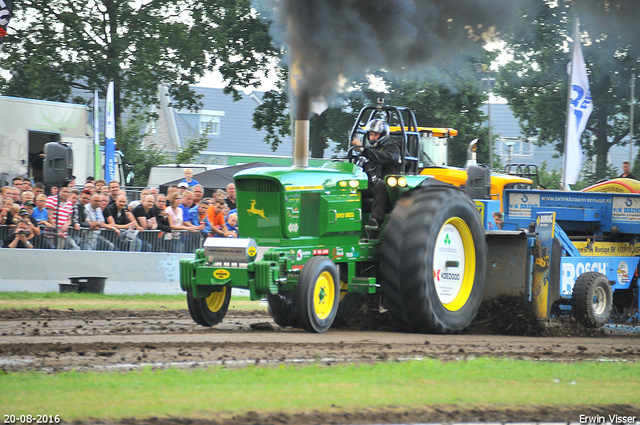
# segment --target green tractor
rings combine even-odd
[[[277,325],[299,327],[310,332],[323,332],[352,316],[363,294],[379,294],[397,330],[410,332],[455,333],[467,328],[475,316],[483,297],[487,250],[483,224],[475,204],[464,190],[420,174],[417,164],[420,134],[414,114],[409,108],[379,105],[362,108],[351,133],[351,138],[357,137],[366,123],[373,118],[382,118],[388,122],[401,147],[401,174],[385,177],[391,203],[379,239],[370,239],[365,225],[369,220],[372,200],[367,190],[372,183],[364,169],[376,157],[365,148],[361,153],[351,149],[348,162],[329,162],[319,168],[300,167],[248,169],[234,175],[241,238],[208,238],[193,260],[182,260],[180,264],[180,287],[186,292],[189,311],[194,321],[203,326],[214,326],[222,321],[229,306],[232,288],[248,289],[252,300],[267,299],[271,316]]]

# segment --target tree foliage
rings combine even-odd
[[[634,0],[587,0],[580,2],[565,0],[526,0],[524,4],[522,17],[505,36],[508,51],[513,55],[513,60],[501,67],[496,89],[497,93],[507,99],[513,112],[520,121],[525,136],[534,139],[538,145],[553,144],[560,153],[564,151],[565,123],[568,85],[567,66],[571,59],[570,50],[572,31],[576,16],[580,19],[580,40],[588,71],[594,108],[582,138],[582,144],[588,158],[596,156],[595,180],[607,177],[607,155],[611,146],[627,144],[630,83],[631,72],[637,72],[640,49],[637,42],[639,34],[638,28],[632,17],[638,16],[640,3]]]
[[[200,108],[199,98],[189,86],[194,84],[207,72],[217,69],[228,83],[225,92],[239,96],[233,88],[258,85],[260,72],[274,55],[266,21],[252,13],[250,0],[148,0],[140,2],[109,0],[24,0],[15,4],[12,30],[0,55],[4,67],[11,72],[11,78],[0,85],[3,94],[46,100],[69,101],[72,86],[92,92],[97,89],[104,94],[109,81],[115,81],[116,122],[121,122],[122,110],[136,113],[157,102],[158,85],[165,84],[176,108]]]

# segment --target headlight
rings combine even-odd
[[[405,187],[407,186],[407,182],[405,178],[404,177],[400,177],[399,179],[398,177],[398,185],[401,187]]]
[[[387,180],[387,183],[389,187],[394,187],[398,184],[398,180],[394,176],[390,176]]]
[[[357,188],[359,185],[359,181],[357,180],[350,180],[349,182],[349,186],[353,188]]]

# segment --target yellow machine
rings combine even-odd
[[[467,162],[464,168],[448,167],[448,155],[451,138],[458,135],[457,130],[448,128],[418,127],[419,139],[413,147],[409,140],[409,155],[414,154],[419,174],[432,176],[436,179],[460,187],[465,187],[468,180],[467,166],[477,165],[476,159],[477,139],[471,142],[468,149]],[[533,181],[528,178],[512,174],[490,173],[490,186],[488,190],[491,199],[500,200],[501,211],[503,211],[502,201],[505,189],[532,189]],[[392,134],[401,132],[399,127],[391,127]]]

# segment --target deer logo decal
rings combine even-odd
[[[251,200],[251,208],[246,211],[251,215],[257,215],[263,218],[269,222],[268,218],[266,217],[264,213],[264,209],[259,209],[255,208],[256,200]]]

